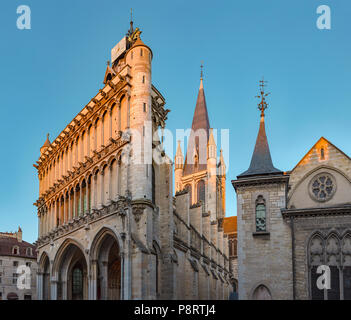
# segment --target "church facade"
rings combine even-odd
[[[265,130],[265,110],[267,106],[262,85],[260,106],[261,114],[260,127],[249,169],[237,177],[232,183],[237,194],[238,234],[238,263],[239,299],[290,299],[347,300],[351,299],[351,158],[322,136],[291,171],[282,172],[273,166]],[[326,266],[330,287],[319,287],[316,280],[324,273],[316,271],[319,266]]]
[[[211,142],[210,127],[206,125],[207,135],[204,146],[206,153],[210,144],[210,153],[205,166],[183,174],[183,164],[177,152],[175,167],[176,193],[173,197],[173,163],[164,151],[162,143],[157,133],[159,128],[164,128],[169,110],[165,109],[165,99],[152,83],[152,51],[140,38],[141,31],[131,23],[130,31],[111,52],[111,60],[106,69],[103,87],[63,130],[55,140],[50,142],[48,138],[40,150],[41,156],[35,165],[39,179],[39,198],[35,204],[38,208],[39,234],[37,242],[38,260],[37,299],[63,300],[68,299],[227,299],[231,290],[227,238],[223,234],[222,221],[225,213],[223,206],[225,171],[224,162],[216,163],[216,149]],[[207,167],[214,168],[213,175],[208,178]],[[199,197],[194,196],[198,189]]]

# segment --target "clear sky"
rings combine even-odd
[[[36,207],[32,206],[38,197],[38,181],[35,168],[31,165],[39,158],[39,150],[49,131],[52,140],[97,92],[101,88],[107,61],[110,57],[110,50],[125,34],[129,26],[130,7],[134,9],[134,24],[142,30],[142,40],[153,49],[153,83],[163,94],[171,111],[167,125],[170,130],[190,127],[199,85],[199,65],[204,60],[204,85],[211,127],[230,130],[230,160],[227,178],[227,216],[236,214],[235,193],[229,181],[248,168],[259,125],[259,114],[255,97],[258,92],[258,82],[263,76],[268,80],[269,108],[266,112],[266,129],[274,166],[284,171],[292,169],[295,165],[320,137],[324,136],[347,154],[351,155],[350,127],[351,111],[351,44],[350,40],[351,18],[351,3],[347,0],[300,0],[292,2],[279,0],[204,1],[150,1],[86,0],[64,1],[2,0],[0,6],[0,44],[1,142],[0,231],[14,231],[21,225],[25,240],[32,242],[37,239],[37,224]],[[31,30],[20,30],[16,28],[17,6],[25,4],[31,8]],[[316,12],[318,5],[329,5],[331,10],[331,30],[320,30],[315,26],[318,16]]]

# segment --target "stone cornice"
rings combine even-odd
[[[67,223],[68,224],[61,225],[48,233],[39,238],[36,242],[39,247],[43,246],[57,239],[75,231],[81,228],[85,228],[87,229],[90,224],[95,222],[103,218],[115,214],[124,217],[128,208],[130,207],[130,200],[124,197],[120,196],[117,201],[112,201],[111,205],[105,206],[101,209],[92,209],[91,212],[85,214],[75,218]]]
[[[289,175],[284,175],[280,174],[280,175],[254,176],[256,177],[241,178],[236,180],[232,180],[231,182],[236,191],[237,191],[238,188],[250,186],[263,185],[274,184],[283,183],[288,184],[289,179]]]
[[[296,209],[281,209],[281,212],[284,218],[288,218],[292,217],[296,218],[303,217],[312,217],[323,216],[344,215],[351,215],[351,205],[345,205],[347,206],[337,207],[316,208]]]

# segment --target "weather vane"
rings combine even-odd
[[[262,80],[259,81],[260,91],[260,95],[259,95],[255,97],[261,99],[260,103],[258,104],[258,108],[261,112],[261,117],[264,117],[264,113],[265,109],[268,107],[267,101],[266,103],[265,98],[271,93],[266,93],[265,94],[264,89],[266,85],[267,81],[263,80],[265,79],[263,77]]]

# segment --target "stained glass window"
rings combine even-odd
[[[256,230],[257,232],[266,231],[266,209],[265,202],[262,196],[259,196],[256,202]]]
[[[74,295],[79,295],[82,293],[83,289],[83,279],[82,270],[78,267],[73,270],[72,285],[73,296]]]

